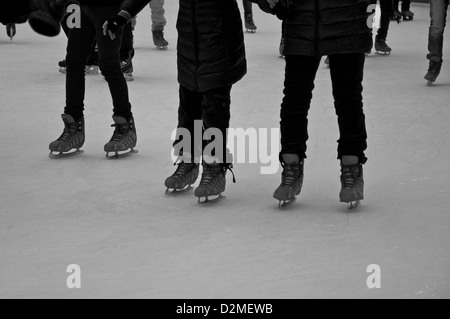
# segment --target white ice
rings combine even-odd
[[[129,86],[138,132],[139,155],[120,160],[107,160],[102,148],[112,135],[112,106],[107,86],[102,76],[88,76],[86,82],[86,142],[82,156],[60,160],[48,159],[48,144],[62,133],[65,77],[57,71],[57,62],[65,57],[65,34],[50,39],[36,34],[26,24],[20,25],[12,43],[4,31],[0,32],[0,105],[1,113],[0,136],[2,149],[0,153],[0,298],[384,298],[450,298],[450,107],[450,68],[445,57],[442,72],[434,86],[428,88],[423,78],[429,64],[426,59],[429,10],[426,5],[413,5],[415,20],[398,24],[392,22],[387,42],[393,49],[391,56],[372,54],[367,58],[364,85],[364,99],[369,139],[365,169],[365,198],[357,210],[349,211],[338,199],[340,173],[336,153],[338,133],[328,70],[323,63],[318,72],[310,116],[310,136],[303,189],[298,201],[286,210],[279,210],[272,194],[280,181],[280,173],[261,176],[259,164],[235,164],[236,185],[228,178],[225,200],[214,205],[199,206],[192,191],[177,197],[164,195],[164,179],[174,171],[171,159],[171,135],[177,121],[178,89],[176,74],[176,28],[177,1],[166,1],[166,37],[170,43],[168,51],[157,50],[153,45],[150,30],[150,11],[148,7],[139,15],[135,38],[135,80]],[[245,34],[249,74],[232,89],[232,128],[278,128],[283,83],[284,60],[278,56],[280,21],[255,9],[256,34]],[[81,267],[81,289],[69,289],[66,284],[67,266],[75,263]],[[380,265],[381,288],[369,289],[367,268],[373,264]],[[450,56],[450,40],[445,36],[445,56]]]

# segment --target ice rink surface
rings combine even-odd
[[[328,68],[322,63],[318,72],[310,114],[309,138],[303,190],[297,202],[281,211],[272,195],[280,180],[280,174],[260,175],[260,164],[235,164],[236,184],[228,177],[225,201],[201,207],[191,191],[176,197],[165,195],[164,181],[174,170],[171,155],[171,134],[177,123],[178,89],[176,74],[176,28],[177,1],[166,1],[166,37],[170,44],[167,52],[156,49],[151,40],[149,7],[139,14],[135,35],[135,80],[129,86],[138,135],[138,155],[120,160],[107,160],[102,148],[112,135],[112,106],[106,83],[101,75],[87,77],[85,154],[57,161],[48,158],[48,144],[61,134],[65,79],[58,71],[57,62],[64,58],[66,41],[64,33],[55,38],[46,38],[32,32],[27,24],[19,25],[12,43],[2,28],[0,35],[0,106],[2,117],[0,132],[2,150],[0,154],[0,298],[325,298],[450,298],[450,65],[445,57],[450,55],[450,37],[445,36],[443,69],[435,85],[427,87],[425,82],[429,10],[426,5],[412,5],[415,20],[398,24],[392,23],[387,41],[393,50],[390,56],[371,54],[366,61],[364,95],[368,134],[368,161],[365,167],[365,199],[357,210],[350,211],[338,200],[340,171],[336,155],[338,131]],[[284,60],[278,56],[281,22],[254,7],[257,34],[245,34],[249,74],[232,89],[232,128],[278,128],[283,85]],[[82,289],[69,289],[66,284],[70,264],[80,265]],[[367,281],[370,275],[368,265],[380,266],[381,288],[368,289]]]

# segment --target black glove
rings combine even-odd
[[[281,20],[283,20],[287,18],[289,10],[288,6],[288,2],[285,0],[280,0],[274,8],[275,15]]]
[[[119,28],[127,24],[128,20],[124,17],[120,15],[119,15],[107,20],[103,25],[103,33],[105,36],[108,35],[110,36],[113,41],[116,37],[115,33],[116,33]]]

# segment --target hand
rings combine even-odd
[[[279,1],[280,0],[267,0],[267,1],[269,4],[271,9],[272,9],[276,6]]]
[[[103,32],[104,36],[109,35],[112,41],[116,38],[116,32],[121,26],[125,25],[128,21],[122,16],[118,15],[106,21],[105,22],[102,27],[103,28]]]

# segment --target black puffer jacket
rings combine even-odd
[[[259,4],[264,11],[272,13],[285,20],[285,44],[284,51],[285,55],[304,55],[308,56],[363,52],[369,51],[372,46],[372,35],[370,27],[371,22],[370,16],[372,12],[369,8],[370,0],[280,0],[280,3],[272,10],[268,7],[267,0],[250,0]]]
[[[202,92],[212,89],[231,85],[240,80],[246,73],[246,63],[243,31],[240,13],[236,0],[179,0],[179,10],[177,23],[178,37],[177,51],[178,59],[178,80],[181,85],[191,90]]]

